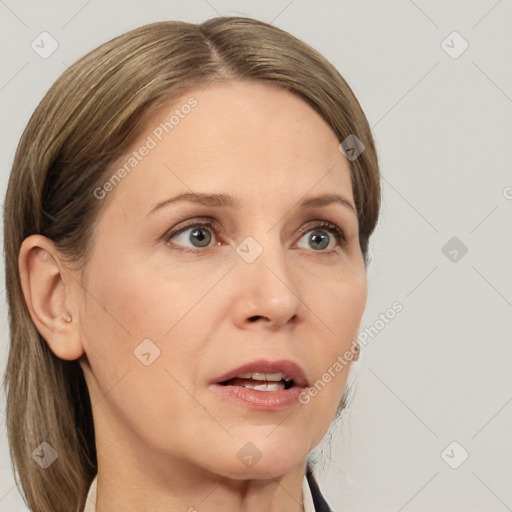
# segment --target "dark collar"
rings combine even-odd
[[[306,476],[311,492],[316,512],[333,512],[325,500],[321,493],[317,482],[313,474],[310,466],[308,464],[306,471]]]

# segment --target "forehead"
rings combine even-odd
[[[283,202],[285,192],[290,199],[297,200],[308,193],[340,192],[350,199],[352,195],[349,164],[338,148],[339,141],[327,122],[300,97],[284,89],[258,82],[236,81],[209,84],[206,88],[189,91],[174,99],[151,116],[140,136],[107,177],[124,168],[123,176],[113,188],[109,199],[119,207],[130,205],[130,213],[140,214],[158,201],[175,194],[186,192],[224,193],[269,205],[273,201]]]

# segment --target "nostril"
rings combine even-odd
[[[264,318],[260,315],[256,315],[249,318],[251,319],[249,319],[251,322],[257,320],[261,318]]]

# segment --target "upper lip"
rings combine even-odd
[[[288,380],[293,380],[295,385],[305,387],[309,386],[305,373],[299,365],[289,360],[282,360],[272,361],[261,359],[246,363],[223,374],[213,379],[212,383],[220,383],[234,378],[241,374],[248,373],[266,373],[268,374],[281,372]]]

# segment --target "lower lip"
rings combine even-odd
[[[246,407],[261,410],[271,411],[282,410],[295,405],[299,404],[299,395],[305,389],[304,387],[294,386],[288,389],[284,389],[277,391],[263,391],[246,388],[242,386],[234,386],[217,384],[213,384],[212,388],[218,393],[234,402]]]

